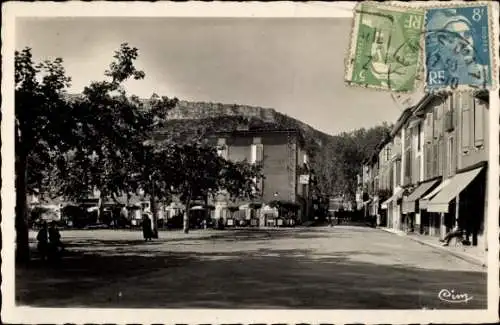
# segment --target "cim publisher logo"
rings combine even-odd
[[[467,293],[459,293],[454,290],[442,289],[438,294],[438,298],[443,301],[451,303],[465,303],[473,299],[473,297],[468,295]]]

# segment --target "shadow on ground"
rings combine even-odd
[[[35,258],[29,267],[17,267],[16,272],[16,300],[18,304],[45,307],[167,308],[294,308],[361,309],[486,308],[486,273],[431,270],[404,266],[384,265],[351,261],[352,254],[371,254],[366,251],[342,252],[329,255],[315,255],[312,250],[304,249],[279,250],[270,248],[232,252],[230,245],[227,252],[196,252],[192,251],[176,252],[158,248],[159,243],[150,243],[146,245],[141,241],[115,242],[93,241],[92,245],[101,246],[102,250],[78,251],[78,245],[70,246],[71,251],[58,266],[48,266]],[[474,298],[467,303],[459,305],[446,303],[438,299],[437,294],[442,289],[453,289],[457,292],[467,293]],[[114,245],[136,245],[133,249],[117,249]],[[203,245],[210,245],[210,241],[205,241]],[[226,240],[224,236],[214,239]]]

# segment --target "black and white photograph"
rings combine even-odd
[[[499,295],[499,89],[428,91],[423,84],[404,84],[411,91],[383,90],[380,80],[391,73],[390,43],[408,34],[395,25],[382,27],[374,16],[390,13],[391,7],[356,10],[356,2],[322,3],[153,2],[113,3],[79,1],[63,3],[9,3],[2,8],[2,321],[17,323],[333,323],[342,322],[387,323],[408,322],[475,323],[498,321]],[[498,5],[494,6],[489,34],[492,38],[492,71],[498,71]],[[345,71],[359,71],[379,89],[349,84]],[[420,75],[402,75],[399,79],[418,80]],[[411,72],[424,73],[425,63]],[[404,18],[404,10],[397,9],[394,14]]]

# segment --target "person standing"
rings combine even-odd
[[[49,248],[51,255],[51,257],[57,260],[60,258],[60,253],[63,249],[63,245],[61,240],[61,236],[56,223],[57,222],[53,221],[48,231]]]
[[[152,224],[151,220],[148,215],[149,214],[143,214],[142,226],[143,232],[143,236],[146,242],[147,241],[152,239]]]
[[[42,227],[39,231],[37,235],[37,242],[38,240],[37,248],[42,260],[46,260],[48,253],[48,226],[46,221],[43,221]]]

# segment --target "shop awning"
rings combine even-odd
[[[419,209],[427,209],[428,207],[429,201],[435,196],[445,187],[449,184],[450,180],[451,179],[446,179],[436,187],[430,192],[424,196],[419,200]]]
[[[431,181],[420,184],[414,191],[407,196],[403,198],[402,210],[403,214],[416,212],[416,201],[420,199],[423,196],[434,186],[440,181],[436,180],[433,180],[435,181]]]
[[[441,212],[445,213],[448,212],[449,202],[459,195],[477,176],[481,171],[482,167],[458,174],[457,174],[452,178],[448,185],[443,188],[435,197],[430,200],[428,206],[427,210],[430,212]]]
[[[393,201],[397,200],[402,197],[402,195],[404,191],[404,189],[400,188],[395,192],[393,196],[392,196],[388,199],[386,201],[382,202],[381,207],[383,209],[387,209],[389,204]]]

